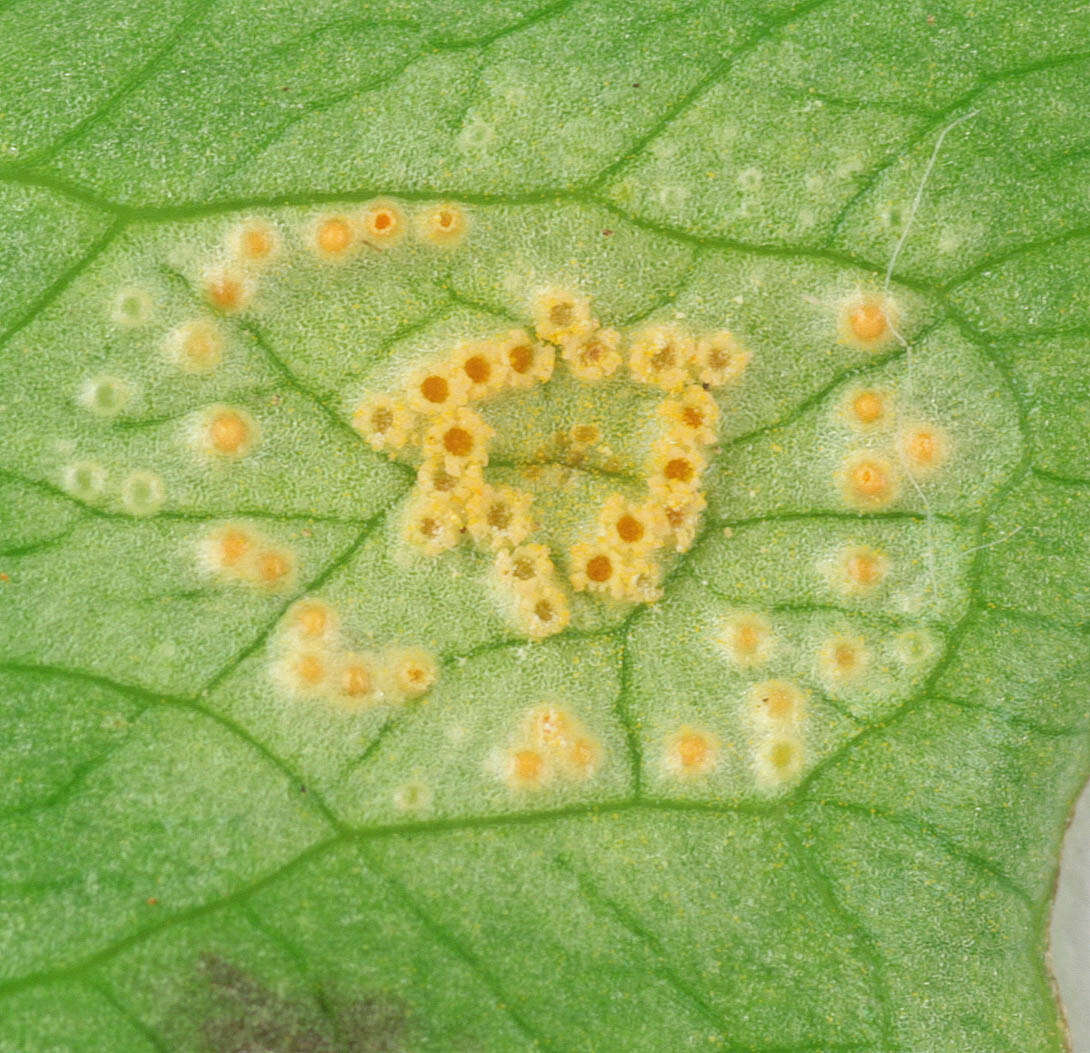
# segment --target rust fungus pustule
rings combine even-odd
[[[802,742],[797,736],[789,734],[771,736],[759,746],[754,762],[755,773],[758,783],[771,790],[780,788],[796,779],[801,773],[804,761],[804,750]]]
[[[767,617],[757,612],[739,611],[732,613],[725,618],[720,628],[717,639],[731,662],[741,668],[752,668],[762,665],[769,659],[773,645],[773,635],[771,623]]]
[[[242,264],[254,267],[260,267],[269,263],[278,256],[281,246],[281,240],[279,232],[271,222],[257,217],[245,221],[231,230],[228,239],[228,244],[234,255]]]
[[[404,237],[406,226],[406,220],[403,212],[394,202],[386,200],[377,200],[366,206],[360,217],[360,225],[364,241],[377,248],[383,248],[395,245]]]
[[[897,495],[898,490],[896,473],[891,462],[883,456],[866,452],[851,454],[846,460],[840,472],[841,489],[848,504],[861,510],[872,510],[884,508],[891,504]]]
[[[344,215],[331,215],[319,219],[315,223],[310,242],[313,250],[320,258],[334,262],[346,259],[356,247],[356,232],[350,218]]]
[[[670,773],[687,778],[707,775],[713,771],[717,765],[719,750],[718,740],[707,731],[689,726],[683,726],[669,738],[666,745],[665,766]]]
[[[789,681],[779,679],[765,681],[754,685],[749,692],[749,700],[754,716],[761,725],[779,729],[797,725],[802,718],[805,695],[801,688]]]
[[[950,442],[946,432],[937,426],[926,424],[908,426],[898,437],[898,444],[905,464],[912,473],[919,476],[929,474],[942,466],[949,458]]]
[[[257,425],[246,411],[238,408],[219,406],[206,412],[201,433],[202,442],[209,453],[228,459],[236,459],[249,455],[257,441]]]
[[[882,552],[872,547],[864,545],[849,545],[835,553],[828,563],[828,574],[831,584],[840,592],[850,595],[865,595],[871,592],[885,580],[891,568],[890,559]]]
[[[223,356],[225,341],[220,328],[210,320],[195,320],[183,324],[168,335],[166,345],[167,354],[171,361],[185,373],[200,374],[209,373],[218,366]]]
[[[838,327],[840,343],[868,351],[878,351],[888,347],[896,341],[899,318],[899,313],[896,303],[891,296],[884,294],[860,294],[842,303],[839,314]]]
[[[860,430],[877,428],[888,422],[890,417],[890,397],[888,393],[876,388],[859,388],[850,391],[845,401],[844,410],[849,424]]]
[[[836,684],[846,683],[857,678],[864,670],[868,664],[869,654],[864,641],[861,637],[838,635],[826,641],[819,650],[818,659],[820,672],[826,681]]]
[[[469,228],[469,218],[460,206],[452,202],[441,202],[422,211],[417,217],[416,226],[419,237],[426,243],[447,248],[455,248],[465,237]]]
[[[254,558],[254,570],[257,583],[269,589],[277,589],[287,587],[292,581],[294,570],[294,561],[292,556],[286,549],[270,548],[257,553]]]
[[[203,279],[203,289],[206,300],[215,309],[226,314],[236,313],[245,309],[252,299],[254,290],[253,282],[243,271],[233,266],[215,266],[206,272]]]

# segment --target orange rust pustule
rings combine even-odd
[[[218,454],[233,455],[244,452],[252,437],[250,427],[241,415],[234,411],[227,410],[216,415],[209,424],[209,439],[212,447]]]
[[[889,327],[889,322],[884,308],[878,301],[869,300],[861,303],[852,309],[849,314],[848,323],[851,332],[860,342],[873,343],[881,339],[887,334]]]
[[[347,219],[340,217],[331,217],[320,223],[315,234],[315,241],[320,253],[332,257],[342,256],[352,247],[353,235],[351,224]]]
[[[856,421],[862,424],[875,424],[885,416],[885,399],[880,393],[873,390],[866,390],[857,393],[851,402],[851,412]]]
[[[609,580],[613,573],[612,561],[605,554],[599,554],[589,559],[585,566],[586,577],[592,582],[603,583]]]

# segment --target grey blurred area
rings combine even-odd
[[[1080,798],[1071,824],[1065,837],[1057,893],[1053,909],[1050,939],[1053,971],[1060,990],[1070,1031],[1072,1053],[1090,1053],[1090,785]]]

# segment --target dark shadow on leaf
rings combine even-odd
[[[406,1008],[397,1001],[381,994],[346,1001],[332,1008],[322,1000],[322,1005],[285,998],[219,955],[207,953],[200,958],[197,966],[213,997],[213,1007],[199,1028],[201,1048],[209,1053],[394,1053],[408,1049]]]

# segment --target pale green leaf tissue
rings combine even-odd
[[[1064,825],[1090,768],[1090,7],[1045,0],[727,2],[654,0],[280,2],[13,0],[0,15],[0,1051],[781,1050],[1024,1053],[1065,1049],[1065,1027],[1045,958],[1049,912]]]

